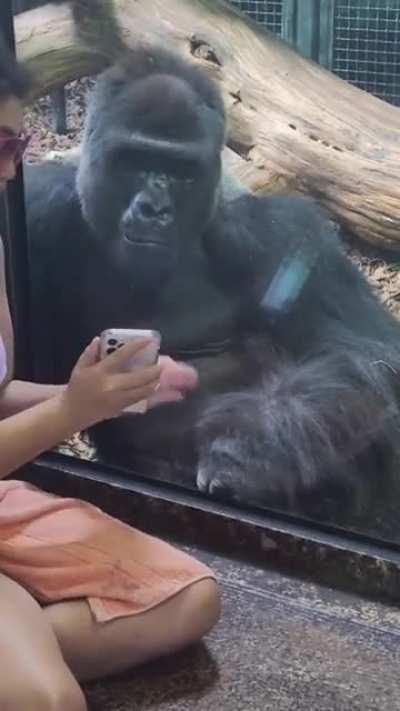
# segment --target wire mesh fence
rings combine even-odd
[[[342,78],[379,97],[400,106],[400,0],[336,0],[334,12],[333,62],[332,70]]]
[[[332,62],[330,67],[334,73],[353,84],[387,101],[400,106],[400,0],[334,0],[332,4],[333,12],[333,37],[320,37],[318,41],[329,43],[332,48]],[[230,0],[233,5],[276,34],[282,35],[283,18],[286,0]],[[319,4],[315,3],[315,8],[318,13]]]
[[[282,31],[282,8],[284,0],[230,0],[231,3],[254,20],[264,25],[268,29],[276,34],[280,35]]]

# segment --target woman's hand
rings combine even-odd
[[[156,392],[149,397],[148,404],[149,409],[161,404],[183,401],[186,394],[194,390],[198,385],[198,375],[195,369],[183,363],[177,362],[167,356],[160,356],[159,361],[159,365],[161,369],[159,386]]]
[[[128,343],[106,358],[99,361],[99,339],[95,338],[85,350],[76,364],[67,387],[61,396],[65,408],[72,420],[78,424],[77,429],[85,429],[103,420],[114,418],[121,414],[124,409],[152,396],[160,385],[162,369],[160,364],[141,368],[127,369],[130,360],[144,347],[149,343],[148,339]]]

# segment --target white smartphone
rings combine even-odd
[[[157,361],[161,343],[161,335],[158,331],[142,329],[124,329],[112,328],[102,332],[100,336],[100,357],[104,358],[113,353],[127,343],[145,338],[150,340],[149,344],[143,348],[135,355],[131,358],[124,369],[127,371],[139,367],[144,367],[154,365]],[[144,414],[147,410],[147,401],[141,401],[125,409],[124,412],[133,413],[139,413]]]

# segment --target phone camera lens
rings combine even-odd
[[[107,349],[106,353],[109,355],[115,352],[116,349],[112,347],[111,347]]]
[[[108,345],[111,346],[116,346],[117,344],[117,340],[113,338],[110,338],[108,341]]]

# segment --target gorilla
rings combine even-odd
[[[32,286],[33,331],[36,359],[36,380],[65,382],[79,353],[91,338],[108,327],[158,329],[162,335],[162,352],[192,364],[200,374],[200,389],[185,402],[166,405],[143,416],[128,415],[93,428],[92,434],[101,457],[127,472],[137,469],[152,476],[199,489],[207,494],[341,524],[375,525],[379,501],[384,509],[394,498],[397,485],[396,466],[400,446],[399,411],[400,328],[397,322],[382,306],[359,271],[344,254],[337,226],[312,199],[295,195],[257,197],[249,193],[227,194],[221,174],[221,154],[227,137],[223,101],[216,86],[201,69],[157,47],[130,50],[100,76],[91,95],[79,163],[50,161],[26,167],[25,175]]]

